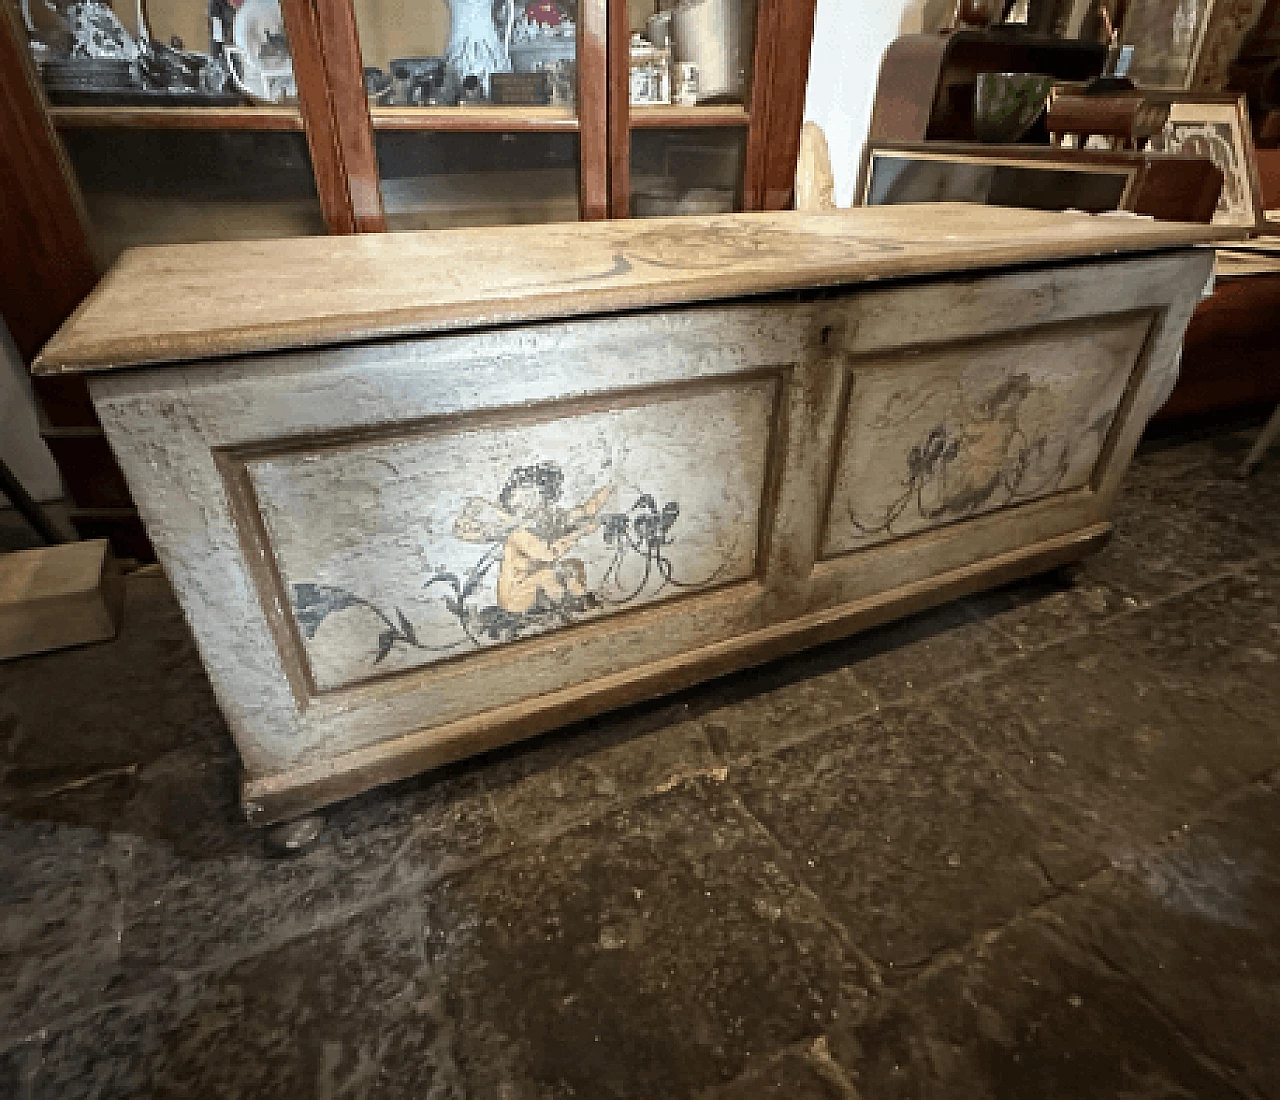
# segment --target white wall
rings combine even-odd
[[[4,324],[0,320],[0,456],[31,495],[38,500],[55,500],[63,495],[60,476],[52,458],[39,436],[35,400],[29,376]],[[0,494],[0,508],[9,504],[4,496]]]
[[[954,0],[818,0],[804,119],[818,123],[825,132],[832,162],[837,205],[850,205],[863,146],[867,136],[881,58],[887,45],[901,33],[918,33],[925,24],[936,28],[954,6]]]

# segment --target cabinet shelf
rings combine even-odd
[[[183,129],[216,130],[237,129],[263,131],[302,131],[304,127],[301,113],[294,107],[203,107],[53,106],[49,112],[55,127],[61,129],[117,128],[130,129]]]
[[[749,126],[750,114],[747,108],[739,104],[717,105],[688,107],[678,106],[634,106],[630,108],[630,128],[683,128]]]
[[[576,113],[568,108],[534,106],[520,107],[477,106],[473,107],[375,107],[370,109],[374,130],[487,132],[500,131],[578,131],[579,125]]]
[[[49,114],[58,129],[118,128],[135,129],[238,129],[268,131],[303,131],[302,113],[292,107],[203,107],[51,106]],[[374,130],[487,132],[500,131],[578,131],[578,118],[572,110],[552,107],[481,107],[374,107],[370,111]]]

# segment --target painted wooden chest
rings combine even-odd
[[[93,400],[193,631],[245,765],[244,807],[255,822],[278,821],[378,783],[1079,557],[1105,539],[1118,485],[1145,424],[1173,387],[1183,332],[1213,267],[1207,227],[948,205],[189,246],[129,252],[40,357],[38,373],[88,372]]]

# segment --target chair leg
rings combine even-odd
[[[1277,407],[1249,454],[1241,466],[1238,475],[1243,478],[1249,477],[1261,461],[1269,447],[1280,438],[1280,406]]]

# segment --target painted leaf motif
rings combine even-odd
[[[293,600],[295,617],[305,637],[313,639],[320,625],[329,614],[357,605],[361,602],[354,594],[338,587],[306,583],[293,585]]]
[[[401,631],[405,640],[416,647],[419,643],[412,625],[401,609],[397,608],[396,611]]]

